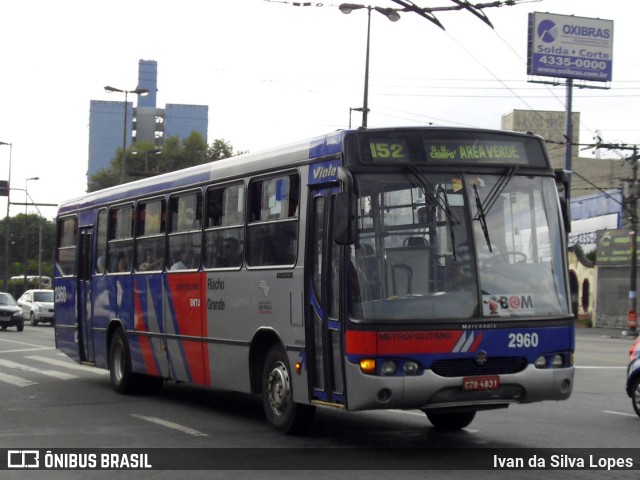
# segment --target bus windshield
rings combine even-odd
[[[350,316],[354,321],[387,323],[401,321],[415,322],[478,319],[568,315],[568,302],[562,266],[562,242],[559,237],[556,188],[553,178],[519,177],[510,172],[506,175],[426,174],[408,167],[405,173],[379,175],[361,174],[356,176],[358,226],[356,243],[351,247],[349,279]]]

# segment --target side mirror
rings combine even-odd
[[[561,195],[560,202],[561,211],[566,232],[570,234],[571,228],[571,221],[569,203],[566,196],[569,191],[570,185],[569,175],[567,171],[560,169],[555,170],[555,176],[556,184]]]
[[[341,192],[336,194],[333,204],[333,236],[335,243],[343,245],[351,245],[355,243],[356,237],[356,224],[355,220],[356,216],[356,202],[349,193]]]

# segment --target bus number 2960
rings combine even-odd
[[[535,332],[530,333],[509,333],[509,348],[528,348],[537,347],[539,342],[538,334]]]
[[[55,303],[65,303],[67,299],[67,292],[66,287],[62,286],[58,287],[55,287],[54,295],[55,297]]]

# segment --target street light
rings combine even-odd
[[[4,290],[8,292],[9,268],[9,221],[10,193],[11,173],[12,151],[12,143],[9,143],[0,141],[0,145],[8,145],[10,150],[9,151],[9,162],[7,184],[7,203],[6,216],[5,223],[6,221],[5,236],[5,248],[4,271]]]
[[[367,28],[366,56],[365,67],[364,89],[362,113],[362,126],[367,128],[367,121],[369,109],[368,106],[368,92],[369,70],[370,42],[371,11],[374,10],[380,13],[389,19],[390,21],[395,22],[400,19],[399,13],[393,9],[367,5],[345,3],[338,6],[340,11],[345,14],[349,14],[355,10],[366,8],[368,13]]]
[[[28,251],[27,230],[27,226],[28,200],[29,196],[28,191],[28,181],[35,181],[39,180],[39,177],[32,177],[30,178],[26,178],[25,183],[25,205],[24,228],[24,290],[27,290],[28,261]]]
[[[125,176],[126,146],[127,130],[127,126],[128,94],[131,93],[138,95],[144,96],[148,94],[150,90],[143,88],[139,88],[132,90],[124,90],[109,86],[105,86],[104,88],[106,92],[111,93],[116,92],[125,94],[124,107],[124,115],[123,138],[122,152],[121,163],[121,172],[120,183],[123,185]]]

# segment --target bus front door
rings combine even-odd
[[[93,348],[92,335],[92,315],[93,311],[92,300],[93,237],[92,227],[80,228],[79,235],[79,253],[78,257],[79,261],[77,277],[77,339],[80,357],[80,361],[93,363],[95,361]]]
[[[308,285],[307,314],[308,361],[310,372],[311,399],[335,405],[345,406],[346,402],[344,389],[342,341],[343,327],[339,315],[340,296],[339,291],[342,248],[333,243],[331,230],[332,220],[332,211],[331,204],[334,194],[337,190],[323,189],[312,192],[310,227],[308,238],[310,243],[309,256],[305,261],[308,266],[307,285]]]

